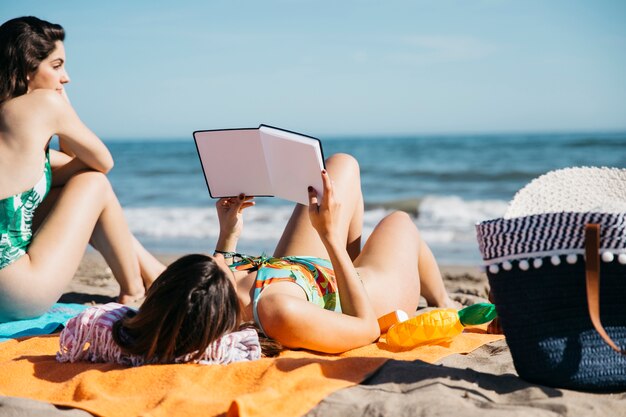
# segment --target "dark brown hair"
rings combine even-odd
[[[65,40],[65,33],[62,26],[45,21],[32,16],[26,16],[8,20],[0,26],[0,105],[10,99],[25,94],[28,86],[27,76],[35,72],[43,60],[47,58],[56,47],[55,42]]]
[[[249,323],[239,326],[240,306],[236,291],[232,283],[211,257],[196,254],[184,256],[168,266],[148,290],[147,297],[137,313],[114,323],[113,336],[116,343],[126,352],[144,356],[147,361],[155,360],[162,363],[171,363],[176,358],[196,351],[194,359],[198,359],[210,344],[225,334],[246,327],[251,327]],[[275,342],[260,338],[264,356],[274,356],[283,349]]]

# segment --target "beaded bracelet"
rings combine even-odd
[[[230,259],[235,258],[233,257],[237,255],[237,252],[223,251],[219,250],[215,249],[217,250],[214,250],[214,255],[219,254],[223,255],[224,259]]]

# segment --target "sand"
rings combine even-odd
[[[526,382],[517,375],[505,340],[486,345],[467,355],[452,355],[434,365],[419,361],[410,362],[390,360],[372,376],[358,385],[332,394],[306,415],[312,417],[379,416],[477,416],[626,416],[626,393],[612,394],[592,394],[540,386]],[[89,304],[113,302],[119,289],[104,261],[97,253],[89,252],[85,257],[74,279],[60,301]],[[488,290],[487,277],[477,266],[441,266],[446,286],[454,299],[466,304],[486,301]],[[63,409],[50,404],[32,400],[0,396],[0,416],[45,416],[66,417],[91,416],[87,412],[75,409]],[[165,263],[173,261],[178,256],[171,254],[157,256]]]

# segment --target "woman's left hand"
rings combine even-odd
[[[317,193],[313,187],[309,187],[309,217],[312,225],[316,230],[321,238],[327,240],[333,237],[336,230],[336,222],[340,209],[340,203],[334,197],[334,191],[331,179],[327,171],[323,170],[321,174],[324,190],[321,202],[319,202]]]
[[[242,194],[237,197],[222,198],[217,201],[216,206],[218,218],[220,226],[220,235],[221,237],[230,239],[239,237],[243,228],[243,217],[242,212],[244,209],[255,205],[254,198],[255,197]]]

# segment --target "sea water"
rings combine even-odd
[[[601,166],[626,167],[626,133],[579,133],[563,134],[420,135],[397,137],[377,136],[321,137],[325,157],[341,151],[355,155],[360,164],[363,194],[365,199],[364,237],[368,236],[377,222],[392,210],[401,209],[409,212],[438,259],[443,264],[480,264],[474,226],[477,222],[502,216],[516,191],[533,179],[551,170],[573,166]],[[212,252],[219,230],[213,201],[209,196],[192,136],[186,138],[167,140],[135,139],[106,141],[117,163],[109,177],[125,211],[131,229],[147,248],[157,253]],[[272,253],[293,208],[292,203],[274,198],[256,198],[256,206],[245,211],[245,225],[238,249],[249,254]]]

